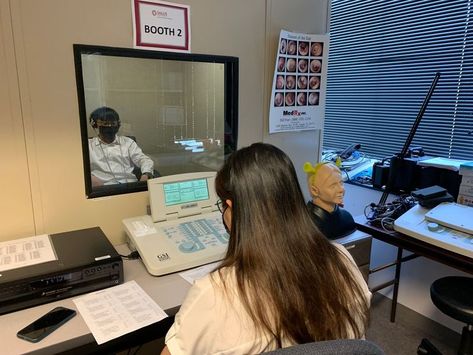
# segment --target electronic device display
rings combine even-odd
[[[216,206],[217,200],[217,196],[215,192],[214,181],[216,172],[198,172],[196,173],[180,174],[157,178],[148,180],[148,187],[152,220],[156,222],[196,215],[218,210]]]
[[[19,331],[18,330],[17,336],[22,339],[32,342],[37,342],[41,340],[72,318],[76,315],[76,311],[74,310],[63,307],[56,307],[27,326]]]
[[[209,194],[207,180],[205,179],[195,179],[193,180],[167,183],[163,184],[163,187],[165,199],[165,205],[168,206],[195,201],[204,200],[209,199]]]
[[[216,172],[199,172],[195,173],[180,174],[152,179],[148,180],[148,189],[150,196],[151,215],[128,218],[123,221],[129,245],[132,250],[137,250],[145,266],[150,274],[159,276],[199,266],[223,259],[226,252],[229,237],[222,222],[222,217],[218,209],[214,183]]]

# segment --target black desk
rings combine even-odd
[[[468,257],[442,248],[411,237],[399,232],[393,231],[388,232],[383,229],[368,224],[365,216],[357,216],[355,221],[359,230],[371,235],[374,238],[394,246],[398,247],[397,257],[394,262],[370,270],[370,273],[380,271],[392,266],[396,266],[395,275],[394,279],[381,285],[375,287],[371,289],[374,292],[392,285],[394,286],[391,313],[391,321],[395,322],[396,307],[398,294],[401,266],[402,262],[408,261],[420,256],[422,256],[449,266],[468,273],[473,274],[473,258]],[[402,253],[404,249],[415,254],[413,254],[403,257]]]

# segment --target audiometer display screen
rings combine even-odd
[[[205,200],[209,199],[209,193],[208,186],[206,177],[205,178],[197,179],[163,184],[165,203],[166,206],[169,206],[188,203]]]

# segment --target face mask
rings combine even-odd
[[[99,128],[99,132],[101,137],[105,142],[110,143],[115,139],[115,136],[118,131],[118,127],[114,127],[100,126]]]
[[[228,234],[229,236],[230,234],[230,229],[228,228],[224,219],[224,215],[225,211],[221,214],[222,221],[222,225],[223,224],[225,229]]]

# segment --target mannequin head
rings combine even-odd
[[[343,199],[345,191],[341,171],[335,164],[329,163],[319,163],[314,166],[309,163],[305,163],[304,170],[308,175],[308,187],[314,204],[331,213],[337,205],[343,206]]]

